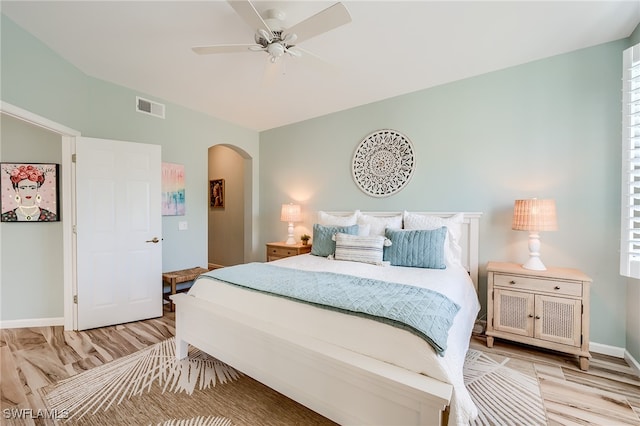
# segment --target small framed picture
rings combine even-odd
[[[210,206],[214,208],[224,208],[225,184],[224,179],[215,179],[210,181]]]
[[[59,165],[46,163],[8,163],[2,162],[0,166],[0,206],[2,222],[51,222],[60,220],[59,203]]]

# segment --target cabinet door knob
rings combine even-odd
[[[540,319],[541,317],[537,315],[536,314],[535,319]]]
[[[533,315],[531,314],[528,315],[529,318],[533,318]]]
[[[508,283],[512,285],[516,284],[516,281],[515,280],[512,280]]]
[[[560,286],[555,286],[554,289],[556,290],[560,290]]]

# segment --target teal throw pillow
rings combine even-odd
[[[399,230],[387,229],[385,233],[387,238],[392,241],[392,245],[384,248],[384,260],[389,261],[391,265],[437,269],[446,269],[444,247],[445,238],[447,234],[447,227],[443,227],[432,230]]]
[[[313,224],[313,243],[311,253],[313,255],[326,257],[335,253],[336,245],[332,238],[335,233],[343,233],[352,235],[356,235],[358,231],[358,225],[344,226],[326,226],[318,224]]]

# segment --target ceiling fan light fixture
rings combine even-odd
[[[274,63],[278,62],[279,58],[287,54],[293,57],[309,56],[307,51],[296,50],[297,44],[351,22],[351,17],[345,6],[339,2],[292,26],[287,25],[284,21],[287,15],[280,9],[270,9],[265,12],[263,17],[252,3],[258,0],[226,0],[241,18],[255,31],[253,35],[255,44],[220,44],[205,46],[198,46],[191,48],[195,53],[203,55],[208,54],[229,53],[253,51],[265,51],[268,55],[268,60]]]
[[[266,49],[269,54],[270,54],[272,58],[276,58],[276,59],[280,57],[284,54],[285,50],[285,47],[279,42],[275,42],[270,44],[269,44]]]

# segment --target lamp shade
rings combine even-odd
[[[537,232],[542,231],[553,231],[557,230],[557,222],[555,201],[552,199],[527,199],[523,200],[515,200],[512,227],[513,230],[521,230]]]
[[[283,204],[281,211],[281,221],[286,222],[297,222],[301,221],[301,212],[300,205],[288,204]]]

